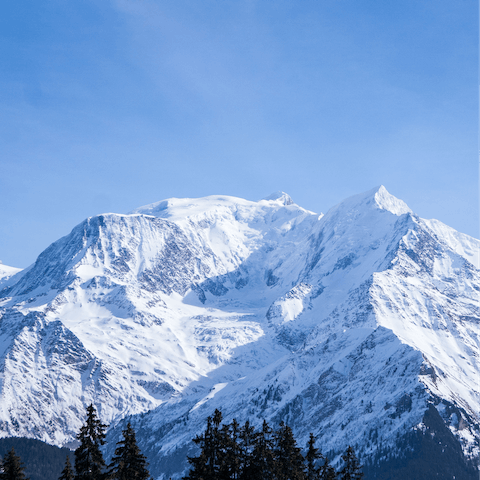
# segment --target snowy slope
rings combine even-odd
[[[213,309],[202,305],[210,298],[220,297],[230,289],[241,299],[241,289],[250,282],[253,288],[264,280],[257,277],[258,262],[263,263],[303,237],[317,217],[281,197],[256,203],[231,198],[213,197],[198,200],[200,206],[187,200],[171,202],[179,207],[166,210],[165,218],[187,208],[191,216],[183,222],[143,214],[119,215],[109,214],[91,218],[74,228],[71,234],[52,244],[15,283],[2,291],[1,350],[3,379],[0,415],[4,434],[36,436],[48,441],[61,444],[72,439],[80,424],[84,403],[97,402],[103,418],[110,422],[127,414],[146,411],[158,405],[219,365],[238,346],[255,340],[264,333],[254,317],[263,297],[250,299],[251,307],[228,310]],[[31,408],[42,412],[37,421],[29,421]],[[62,349],[53,341],[58,335],[61,339]]]
[[[266,335],[258,341],[240,348],[225,364],[179,397],[173,398],[148,415],[137,419],[137,428],[147,438],[157,438],[144,444],[154,458],[162,458],[156,470],[172,474],[177,467],[169,469],[185,458],[185,448],[191,445],[191,438],[203,428],[205,417],[219,407],[230,421],[234,416],[238,421],[268,419],[273,422],[286,419],[305,443],[312,429],[326,450],[340,451],[346,444],[353,444],[366,454],[373,454],[379,445],[393,445],[398,436],[420,427],[429,404],[434,403],[446,424],[456,435],[468,456],[476,456],[475,438],[478,434],[478,361],[479,275],[466,252],[480,246],[478,241],[468,237],[459,249],[461,236],[441,238],[428,223],[415,216],[404,203],[390,196],[383,187],[351,198],[332,209],[315,223],[311,231],[284,262],[277,262],[270,274],[284,290],[268,307],[263,320],[256,314]],[[274,289],[266,284],[262,290],[265,296]],[[272,346],[284,347],[271,355]],[[212,298],[212,307],[221,303]]]
[[[171,199],[142,207],[127,215],[107,214],[89,218],[43,252],[32,267],[9,279],[0,294],[0,427],[3,435],[31,436],[61,445],[71,442],[81,423],[84,406],[93,400],[104,420],[112,424],[111,438],[117,438],[127,415],[136,427],[143,449],[153,457],[152,471],[168,475],[181,472],[193,436],[203,429],[205,417],[220,407],[227,419],[287,421],[304,444],[310,431],[318,435],[324,451],[340,451],[348,444],[355,445],[366,459],[410,432],[425,429],[425,413],[433,405],[439,417],[461,445],[466,458],[476,455],[479,356],[480,280],[477,261],[480,242],[433,220],[422,220],[383,187],[349,198],[321,216],[300,208],[282,191],[256,203],[224,195],[193,199]]]
[[[22,269],[5,265],[1,262],[0,263],[0,288],[2,287],[1,286],[6,284],[9,279],[18,273],[21,272]]]

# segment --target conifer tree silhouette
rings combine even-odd
[[[355,454],[353,447],[349,446],[348,447],[342,458],[345,463],[343,469],[339,472],[340,480],[360,480],[364,478],[364,475],[362,471],[362,467]]]
[[[196,457],[188,457],[188,461],[193,466],[188,475],[183,479],[200,480],[210,479],[217,480],[220,464],[220,456],[219,427],[223,416],[219,410],[215,410],[214,417],[207,417],[207,426],[204,433],[196,436],[193,440],[200,448],[200,454]]]
[[[275,472],[276,464],[274,454],[273,430],[264,419],[262,426],[262,428],[255,437],[254,448],[251,456],[249,476],[245,478],[253,480],[271,480],[275,478]]]
[[[276,477],[279,480],[304,480],[305,476],[304,458],[299,447],[297,445],[291,428],[282,421],[280,424],[278,429],[275,434],[275,438],[276,442],[275,449]]]
[[[329,460],[327,456],[323,465],[319,470],[319,480],[337,480],[337,474],[335,470],[331,464],[330,465]]]
[[[58,480],[74,480],[75,477],[73,469],[70,460],[69,456],[67,456],[64,469],[63,470]]]
[[[129,422],[126,428],[122,433],[124,439],[117,443],[117,447],[113,458],[109,466],[109,471],[107,476],[108,480],[147,480],[151,477],[147,467],[146,457],[141,452],[137,444],[135,432]]]
[[[309,436],[309,440],[307,443],[307,453],[305,457],[306,463],[306,480],[318,480],[320,475],[320,468],[322,467],[317,467],[316,464],[317,460],[324,458],[319,449],[315,447],[316,437],[311,432]]]
[[[251,426],[249,421],[247,420],[244,425],[240,430],[239,437],[241,462],[241,472],[240,476],[241,480],[245,480],[250,478],[250,474],[252,466],[252,459],[253,451],[255,447],[255,443],[257,435],[253,426]]]
[[[107,425],[103,424],[97,417],[96,411],[92,403],[87,408],[87,417],[85,423],[81,428],[77,438],[80,442],[79,446],[75,451],[75,480],[104,480],[104,475],[105,463],[100,448],[105,442],[105,432]]]
[[[240,443],[240,427],[235,418],[231,424],[227,424],[223,425],[219,433],[219,472],[218,476],[219,480],[239,480],[243,466],[243,462],[242,451]]]
[[[0,473],[0,480],[30,480],[25,477],[24,470],[20,457],[16,455],[13,447],[5,456],[2,463],[2,473]]]

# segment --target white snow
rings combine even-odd
[[[22,271],[22,269],[5,265],[1,262],[0,263],[0,286],[7,280],[11,277],[18,273]]]
[[[93,400],[98,406],[103,420],[114,425],[127,415],[144,414],[131,420],[140,423],[146,439],[167,455],[190,442],[216,407],[229,418],[275,419],[280,411],[294,427],[301,442],[307,441],[309,430],[321,436],[325,449],[338,449],[351,441],[370,454],[376,449],[364,439],[372,427],[377,429],[380,441],[387,445],[399,434],[420,424],[429,398],[433,395],[462,409],[478,423],[479,327],[479,265],[475,258],[480,242],[433,220],[418,219],[405,204],[380,187],[348,199],[320,216],[298,206],[282,191],[256,202],[220,195],[194,199],[169,199],[139,208],[129,215],[107,214],[86,220],[44,252],[35,264],[14,278],[7,297],[0,299],[0,360],[4,365],[1,380],[0,420],[5,426],[0,435],[35,436],[59,445],[72,441],[81,423],[84,406]],[[475,453],[473,426],[459,430],[460,419],[452,419],[450,427],[469,456]],[[400,406],[411,401],[411,409],[403,411]]]
[[[399,216],[404,214],[413,213],[406,203],[390,194],[389,193],[384,186],[380,186],[375,194],[375,200],[379,208],[386,210],[395,215]]]
[[[434,219],[423,220],[428,227],[432,230],[439,239],[447,244],[449,248],[450,248],[458,254],[465,258],[477,268],[480,268],[480,240],[474,238],[455,230],[439,221]]]
[[[211,392],[196,404],[195,405],[190,411],[190,413],[192,412],[204,404],[209,400],[214,398],[215,394],[217,393],[228,385],[228,383],[221,383],[214,385],[214,386]]]

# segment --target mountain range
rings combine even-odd
[[[94,403],[102,420],[110,425],[106,454],[111,453],[127,421],[131,422],[156,478],[180,477],[187,467],[186,456],[196,452],[191,439],[203,430],[206,418],[218,407],[226,420],[290,424],[302,448],[312,431],[318,438],[318,446],[336,461],[348,445],[353,445],[365,467],[368,478],[394,478],[395,471],[412,480],[417,469],[428,468],[434,478],[474,479],[478,474],[475,465],[479,452],[480,242],[435,220],[421,219],[404,203],[381,187],[349,198],[320,215],[297,206],[287,194],[279,192],[257,202],[226,196],[166,200],[136,209],[129,214],[101,214],[87,219],[41,253],[35,263],[22,271],[0,264],[0,436],[32,437],[59,446],[73,446],[88,405]]]

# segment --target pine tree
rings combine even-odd
[[[223,416],[220,410],[216,409],[212,421],[211,440],[209,444],[208,455],[208,462],[211,478],[213,480],[219,479],[219,473],[224,463],[224,446],[225,440],[223,437],[223,433],[220,428]]]
[[[69,456],[67,456],[65,466],[59,478],[59,480],[74,480],[75,476],[71,465]]]
[[[315,446],[316,439],[312,432],[310,433],[309,440],[307,444],[308,450],[305,459],[307,463],[306,468],[306,480],[318,480],[320,472],[320,468],[316,468],[316,460],[325,458]]]
[[[123,432],[123,440],[117,443],[117,447],[113,458],[109,467],[109,472],[106,478],[113,480],[148,480],[150,476],[147,466],[146,458],[141,452],[137,444],[135,433],[129,422],[126,428]]]
[[[207,477],[208,473],[207,464],[207,452],[208,448],[207,444],[210,440],[211,436],[212,423],[212,417],[207,417],[207,427],[204,433],[196,436],[193,440],[194,443],[200,447],[200,454],[195,457],[187,457],[188,461],[192,467],[187,476],[181,480],[202,480]]]
[[[240,477],[241,480],[248,480],[251,478],[252,466],[253,451],[254,451],[257,434],[254,427],[250,425],[248,419],[240,430],[239,436],[240,456],[240,466],[241,470]]]
[[[329,461],[327,456],[323,465],[319,470],[319,480],[336,480],[337,478],[337,474],[335,470],[331,465]]]
[[[243,460],[241,452],[240,438],[240,427],[236,419],[233,419],[231,426],[231,441],[229,447],[230,460],[228,461],[232,464],[231,473],[231,480],[238,480],[241,475],[241,471],[243,467]]]
[[[219,480],[239,480],[243,466],[243,462],[239,434],[240,436],[240,430],[238,422],[234,419],[231,424],[223,425],[221,430],[219,432],[219,469],[218,476]]]
[[[188,460],[192,467],[189,473],[183,480],[218,480],[222,454],[221,449],[221,441],[220,424],[222,420],[222,413],[217,409],[212,417],[207,417],[207,427],[205,431],[202,435],[197,435],[193,440],[201,449],[200,454],[196,457],[188,457]]]
[[[3,460],[2,465],[2,473],[0,473],[0,480],[28,480],[25,476],[24,472],[24,468],[21,461],[20,457],[16,455],[13,447],[6,455]]]
[[[84,425],[81,428],[77,438],[80,442],[80,446],[75,451],[75,469],[76,471],[75,480],[103,480],[104,476],[105,463],[100,448],[105,442],[105,429],[108,427],[98,419],[93,404],[90,404],[87,408],[87,418]]]
[[[272,436],[272,429],[264,419],[262,428],[255,436],[254,446],[253,451],[250,457],[250,461],[248,466],[243,473],[243,478],[250,480],[273,480],[275,477],[275,461],[273,448],[274,444]]]
[[[354,450],[350,445],[346,451],[342,458],[345,463],[343,469],[339,472],[340,476],[340,480],[360,480],[364,478],[364,475],[362,471],[362,467],[359,462],[354,452]]]
[[[301,449],[297,446],[293,433],[290,427],[281,422],[279,428],[275,434],[275,438],[276,442],[275,449],[276,477],[280,480],[303,480],[305,476],[304,458],[301,453]]]

